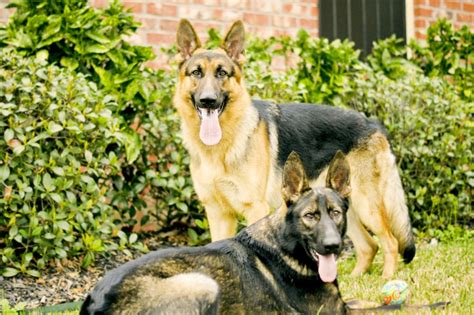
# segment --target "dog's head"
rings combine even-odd
[[[192,115],[191,119],[199,119],[199,133],[201,141],[206,145],[215,145],[219,143],[223,135],[221,127],[221,116],[228,107],[235,106],[242,97],[247,95],[242,79],[243,48],[245,33],[243,24],[240,20],[233,24],[224,38],[220,48],[211,50],[201,48],[201,43],[191,24],[186,20],[181,20],[177,33],[178,59],[180,63],[179,72],[179,82],[177,90],[178,98],[175,102],[177,107],[184,106],[183,110]]]
[[[284,237],[286,249],[292,252],[293,256],[309,266],[318,266],[318,272],[323,282],[333,282],[337,274],[336,258],[342,249],[342,241],[346,228],[346,214],[349,204],[348,199],[350,191],[349,180],[350,176],[349,165],[343,153],[338,151],[330,164],[326,180],[326,187],[314,188],[309,187],[302,162],[296,153],[292,152],[286,161],[283,172],[283,196],[288,209],[286,213]]]

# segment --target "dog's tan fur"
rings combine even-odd
[[[185,75],[185,66],[181,66],[174,100],[174,104],[182,120],[182,133],[185,145],[191,156],[191,173],[195,189],[205,208],[213,241],[230,237],[236,233],[237,223],[237,215],[243,215],[250,225],[282,204],[281,189],[281,171],[277,162],[278,142],[274,125],[258,119],[258,112],[251,104],[251,99],[246,89],[242,72],[240,67],[234,67],[236,74],[223,82],[223,89],[229,93],[229,102],[219,119],[222,129],[222,139],[217,145],[207,146],[197,137],[199,133],[200,120],[190,98],[190,91],[197,89],[196,84],[191,77]],[[351,209],[348,214],[348,234],[354,243],[358,260],[353,274],[360,274],[368,270],[378,248],[376,241],[371,237],[368,230],[376,235],[384,252],[384,277],[390,277],[395,272],[398,258],[398,252],[407,242],[406,229],[410,226],[401,182],[388,141],[383,134],[375,133],[348,153],[348,159],[351,170]],[[199,48],[199,41],[189,22],[183,20],[178,31],[178,43],[185,41],[194,41],[195,50],[182,46],[181,53],[183,63],[192,56],[207,51]],[[232,40],[237,28],[243,27],[241,22],[236,22],[231,28],[225,38],[231,42],[223,42],[224,49],[212,50],[216,54],[229,57],[236,63],[241,63],[243,59]],[[207,69],[214,69],[217,65],[213,58],[199,65]],[[325,181],[327,170],[324,170],[314,184],[321,186]]]

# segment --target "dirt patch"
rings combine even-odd
[[[98,256],[93,266],[85,270],[80,267],[80,262],[79,258],[75,259],[58,261],[48,269],[42,272],[41,277],[37,278],[21,275],[11,278],[0,277],[0,298],[6,298],[11,306],[15,306],[22,302],[25,309],[32,309],[44,306],[84,300],[86,296],[94,287],[97,282],[106,272],[119,266],[126,262],[144,255],[145,254],[137,250],[129,250],[129,255],[122,251],[115,251],[106,253]],[[149,250],[155,250],[161,248],[181,245],[185,244],[185,238],[172,234],[161,234],[153,236],[149,236],[142,240]]]

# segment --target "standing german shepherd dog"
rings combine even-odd
[[[279,105],[263,101],[252,101],[246,89],[243,76],[244,25],[241,21],[235,22],[226,35],[220,49],[202,50],[199,38],[188,20],[182,20],[177,33],[178,57],[180,61],[178,82],[174,98],[174,104],[182,120],[182,130],[185,145],[191,156],[191,172],[195,189],[205,208],[213,241],[230,237],[236,233],[237,215],[243,215],[250,225],[281,205],[281,177],[283,164],[292,150],[299,154],[312,185],[324,182],[328,164],[338,149],[346,153],[351,168],[352,196],[351,209],[348,214],[348,234],[354,243],[358,261],[352,274],[359,274],[368,270],[379,247],[368,231],[378,237],[384,253],[383,277],[390,277],[396,271],[398,251],[408,263],[415,256],[415,247],[403,189],[395,161],[384,129],[379,123],[368,119],[356,112],[324,105],[293,104]]]
[[[246,228],[233,238],[216,242],[203,247],[169,249],[156,251],[124,265],[106,274],[83,304],[80,314],[214,314],[218,313],[233,314],[275,313],[334,314],[346,314],[346,307],[341,298],[336,279],[336,257],[342,249],[342,238],[346,229],[346,214],[349,204],[348,200],[350,173],[348,163],[343,153],[339,151],[331,163],[328,173],[326,187],[310,188],[301,161],[296,153],[291,153],[283,169],[283,197],[285,204],[275,213]]]

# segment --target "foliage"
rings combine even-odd
[[[0,238],[2,242],[0,253],[3,265],[10,266],[1,270],[3,276],[12,276],[20,272],[39,277],[37,268],[42,269],[53,258],[59,259],[83,254],[83,266],[89,265],[94,258],[94,254],[112,246],[111,237],[117,234],[118,228],[112,224],[113,210],[106,197],[110,189],[110,177],[119,172],[120,166],[119,158],[110,148],[110,144],[121,145],[123,136],[120,130],[119,119],[113,116],[112,111],[117,105],[113,97],[104,94],[82,75],[69,73],[47,63],[47,53],[42,52],[34,58],[22,58],[9,49],[3,49],[0,53],[0,132],[3,136],[0,140],[1,153],[0,178],[3,193],[0,202]]]
[[[123,223],[133,226],[136,222],[134,216],[136,212],[144,207],[140,194],[146,186],[143,175],[152,167],[147,162],[146,140],[151,138],[137,132],[141,123],[147,123],[148,115],[158,98],[160,86],[152,72],[144,66],[145,62],[154,59],[154,54],[151,48],[129,44],[124,38],[134,33],[140,24],[134,20],[132,13],[124,8],[118,0],[112,1],[108,7],[101,9],[91,8],[85,0],[61,0],[57,1],[41,0],[37,1],[27,0],[14,0],[7,6],[16,10],[1,37],[3,43],[15,48],[19,52],[26,56],[31,56],[40,51],[47,51],[49,63],[57,64],[79,73],[83,73],[103,91],[115,97],[117,106],[113,107],[114,115],[121,116],[121,128],[126,131],[125,144],[125,152],[115,152],[120,156],[124,155],[129,163],[121,172],[125,175],[115,183],[128,190],[128,194],[122,193],[112,197],[116,206],[120,206],[122,213],[120,217]],[[132,163],[139,158],[145,159],[135,164]]]
[[[355,70],[355,66],[359,63],[358,59],[359,52],[353,49],[354,44],[346,40],[342,41],[336,40],[329,42],[328,39],[311,37],[306,31],[300,30],[293,45],[293,51],[300,59],[296,67],[297,84],[304,86],[302,94],[298,95],[298,101],[316,103],[324,103],[339,104],[338,97],[348,91],[349,85]]]
[[[347,104],[370,117],[375,117],[381,120],[387,128],[391,136],[393,149],[398,159],[404,185],[414,225],[420,229],[442,229],[450,224],[472,224],[474,217],[472,213],[471,192],[474,182],[474,175],[472,161],[472,134],[465,131],[472,127],[471,115],[474,104],[462,101],[451,86],[441,78],[430,78],[416,72],[393,81],[383,74],[367,67],[355,78],[353,92],[346,97]]]
[[[473,70],[474,54],[474,34],[467,25],[456,30],[450,22],[445,19],[440,19],[429,27],[427,33],[427,44],[425,47],[413,41],[409,44],[412,54],[410,60],[421,67],[426,75],[432,77],[447,77],[456,87],[456,91],[461,97],[467,101],[474,101],[474,74]]]
[[[407,55],[407,48],[404,44],[402,39],[393,35],[386,39],[374,42],[371,54],[367,56],[367,62],[375,72],[381,72],[388,77],[395,80],[403,77],[412,71],[420,71],[420,69],[412,63],[406,59]]]

